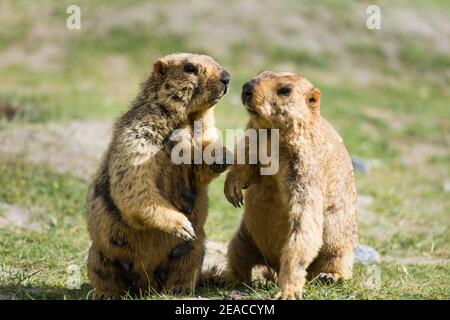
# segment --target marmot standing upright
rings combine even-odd
[[[186,54],[171,54],[154,61],[152,75],[143,83],[141,91],[130,109],[115,123],[112,140],[91,186],[88,197],[87,216],[88,228],[92,241],[88,261],[88,276],[94,288],[93,298],[118,297],[127,292],[144,293],[150,288],[187,292],[194,287],[200,272],[204,254],[204,226],[207,214],[207,183],[225,169],[222,164],[214,165],[175,164],[170,160],[173,143],[169,138],[175,129],[186,128],[191,130],[195,120],[200,121],[203,127],[202,146],[214,142],[215,137],[213,107],[228,90],[230,75],[210,57],[202,55]]]
[[[300,298],[306,277],[312,278],[320,274],[327,277],[347,279],[351,277],[354,258],[354,248],[357,238],[356,193],[353,169],[350,157],[339,135],[320,114],[320,91],[305,79],[293,73],[264,71],[243,86],[242,100],[250,115],[248,128],[263,129],[279,129],[279,171],[274,175],[260,175],[260,165],[233,165],[227,175],[225,186],[225,193],[229,201],[237,206],[243,201],[242,190],[246,188],[244,205],[245,211],[240,228],[229,245],[226,268],[221,279],[227,282],[246,282],[251,280],[252,267],[256,265],[267,265],[276,271],[278,283],[281,289],[278,298]]]

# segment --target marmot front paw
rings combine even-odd
[[[340,279],[339,275],[336,273],[319,273],[314,279],[320,282],[327,283],[325,284],[330,284],[337,283]]]
[[[242,189],[245,189],[249,187],[249,183],[248,182],[244,182],[237,178],[235,178],[230,175],[228,175],[225,182],[224,192],[226,197],[228,201],[236,207],[241,207],[242,204],[243,206],[243,196]]]
[[[191,223],[188,219],[183,216],[184,219],[179,219],[181,220],[176,223],[176,225],[175,229],[173,233],[178,237],[183,239],[187,241],[192,241],[196,239],[196,236],[195,231]]]

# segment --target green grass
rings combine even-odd
[[[217,59],[232,73],[231,93],[215,108],[219,129],[243,128],[248,117],[239,100],[241,86],[262,69],[287,69],[286,65],[311,80],[322,92],[321,112],[340,132],[351,154],[380,161],[380,167],[374,169],[370,175],[357,174],[357,193],[374,197],[367,214],[360,214],[360,242],[373,246],[387,259],[380,264],[381,285],[380,289],[370,289],[364,284],[370,272],[366,266],[356,266],[354,280],[329,286],[314,282],[305,286],[305,299],[448,299],[450,272],[450,198],[441,185],[449,181],[450,159],[449,82],[450,54],[437,50],[429,39],[416,40],[411,35],[395,34],[384,28],[382,34],[367,31],[352,12],[354,1],[305,2],[308,10],[293,0],[280,4],[272,14],[280,14],[289,9],[315,20],[316,14],[325,13],[335,18],[326,21],[330,33],[335,33],[345,52],[338,52],[331,44],[318,53],[297,43],[296,34],[309,31],[288,27],[282,30],[284,35],[291,35],[290,41],[275,47],[252,19],[248,24],[253,30],[251,39],[236,39],[225,52],[218,51]],[[62,32],[56,26],[64,26],[66,2],[48,1],[42,8],[50,8],[43,19],[62,33],[58,36],[47,30],[49,40],[42,45],[54,44],[61,51],[55,67],[47,62],[30,66],[25,59],[0,67],[0,102],[6,101],[22,109],[24,114],[10,124],[0,115],[0,130],[32,123],[98,118],[111,119],[126,110],[137,91],[139,83],[150,73],[152,61],[160,55],[176,51],[188,51],[212,54],[213,49],[190,40],[196,29],[166,32],[167,16],[160,14],[152,21],[119,24],[107,30],[87,29],[77,32]],[[5,163],[0,156],[0,202],[20,205],[35,212],[36,218],[44,227],[41,232],[7,227],[0,227],[0,289],[23,299],[85,299],[91,290],[86,273],[86,261],[89,242],[84,216],[85,201],[88,182],[69,174],[57,174],[46,164],[31,164],[22,159],[12,159]],[[0,53],[14,45],[26,49],[25,57],[32,56],[42,43],[30,36],[38,23],[32,15],[37,5],[22,1],[11,1],[13,13],[0,22]],[[206,227],[208,239],[226,242],[230,239],[240,223],[242,211],[231,206],[223,195],[224,176],[210,184],[209,217]],[[123,10],[141,1],[126,3],[117,1],[81,1],[84,23],[94,25],[105,8]],[[435,0],[426,4],[420,1],[400,1],[396,5],[419,10],[449,10],[448,1]],[[82,290],[66,290],[67,267],[72,264],[81,266]],[[277,289],[275,284],[259,284],[242,288],[256,298],[272,297]],[[394,68],[382,44],[383,39],[394,39],[398,46],[398,65]],[[198,288],[195,294],[215,298],[224,298],[232,288]],[[366,70],[370,76],[367,84],[357,78],[358,68]],[[158,299],[175,298],[169,294],[150,294],[141,298]],[[15,274],[2,273],[3,266],[19,268]],[[377,1],[385,11],[391,8],[388,1]],[[416,150],[420,160],[410,162]]]

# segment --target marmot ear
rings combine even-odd
[[[166,74],[167,70],[167,62],[161,59],[157,59],[153,64],[153,73],[157,76],[163,76]]]
[[[306,96],[308,106],[313,110],[311,111],[318,112],[320,109],[320,101],[321,93],[319,89],[315,87],[314,86]]]

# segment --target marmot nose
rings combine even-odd
[[[221,75],[220,81],[226,86],[229,84],[230,80],[230,74],[226,71],[224,70]]]
[[[248,82],[243,85],[242,94],[242,100],[244,104],[252,97],[253,93],[254,83],[252,82]]]

